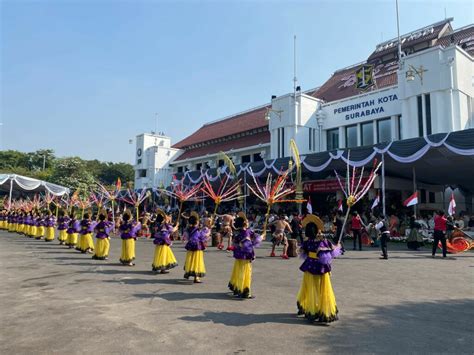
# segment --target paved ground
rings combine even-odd
[[[183,272],[184,250],[181,244],[174,245],[174,250],[180,266],[167,275],[154,275],[150,272],[153,250],[151,240],[139,240],[137,244],[137,267],[131,268],[118,265],[120,240],[112,239],[111,260],[102,262],[58,245],[0,232],[0,354],[38,353],[229,353],[315,353],[432,354],[437,353],[472,354],[474,348],[472,339],[474,309],[473,290],[474,253],[468,253],[444,260],[429,258],[429,251],[409,252],[402,246],[391,245],[391,258],[387,261],[378,260],[378,251],[373,249],[348,253],[334,262],[333,283],[340,312],[340,320],[328,326],[312,325],[296,316],[295,298],[302,278],[298,268],[301,260],[294,258],[287,261],[268,257],[270,245],[266,244],[258,251],[258,257],[254,264],[254,278],[253,289],[256,299],[243,301],[231,299],[226,288],[233,260],[228,254],[212,249],[205,254],[208,275],[202,284],[192,284],[182,279]]]

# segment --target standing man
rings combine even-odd
[[[387,226],[387,222],[385,220],[385,216],[381,215],[380,215],[378,223],[375,226],[376,230],[378,230],[381,234],[380,238],[382,254],[380,258],[380,259],[385,260],[389,259],[388,258],[387,247],[387,243],[390,236],[390,231]]]
[[[447,219],[444,214],[444,211],[440,210],[434,217],[434,238],[432,250],[432,256],[434,259],[436,252],[437,248],[440,241],[441,241],[443,254],[443,258],[446,258],[447,251],[446,238],[447,223]]]
[[[354,211],[352,214],[351,224],[351,228],[353,235],[353,250],[356,250],[356,242],[358,238],[358,242],[359,250],[360,252],[362,249],[362,242],[361,237],[362,233],[362,227],[363,223],[357,211]]]
[[[290,225],[286,220],[285,215],[281,214],[278,220],[273,221],[270,225],[275,227],[275,230],[273,234],[272,243],[272,250],[270,256],[275,258],[275,250],[277,245],[283,244],[283,253],[281,256],[282,259],[289,259],[287,254],[288,246],[288,240],[286,236],[286,231],[293,233],[292,229]]]

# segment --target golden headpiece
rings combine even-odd
[[[314,223],[317,227],[319,231],[323,231],[324,227],[324,224],[322,220],[318,217],[312,214],[308,214],[302,221],[302,225],[304,229],[309,223]]]

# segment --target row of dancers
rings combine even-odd
[[[109,255],[111,232],[117,227],[122,242],[120,261],[123,265],[134,266],[135,254],[135,243],[142,225],[139,221],[134,220],[130,211],[125,209],[118,225],[109,217],[106,210],[102,208],[93,219],[92,213],[84,213],[83,219],[77,219],[73,211],[69,215],[64,211],[60,211],[57,220],[51,212],[0,211],[0,229],[34,238],[52,242],[55,237],[55,227],[57,228],[59,243],[84,253],[91,253],[94,260],[107,260]],[[303,273],[303,279],[297,297],[297,305],[298,315],[304,316],[312,322],[330,323],[338,319],[338,311],[330,277],[332,259],[341,253],[340,245],[334,245],[322,235],[323,223],[317,216],[309,214],[301,221],[306,237],[300,248],[300,253],[304,261],[300,268]],[[231,250],[235,259],[228,286],[234,296],[244,299],[255,298],[251,291],[252,275],[252,265],[255,260],[255,249],[261,245],[263,237],[250,228],[246,215],[242,211],[224,225],[226,233],[231,235]],[[206,274],[204,254],[214,226],[212,218],[207,217],[201,218],[196,212],[191,212],[185,219],[187,223],[182,237],[185,244],[186,254],[184,268],[184,279],[193,278],[193,283],[201,283]],[[172,223],[172,217],[159,208],[149,226],[155,247],[152,269],[155,273],[167,273],[178,265],[172,249],[173,241],[171,236],[179,230],[179,222]],[[222,238],[217,247],[222,250]],[[93,233],[97,239],[94,245]]]

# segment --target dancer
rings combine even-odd
[[[356,244],[358,238],[358,240],[359,251],[363,250],[362,249],[362,229],[363,223],[357,211],[353,211],[352,214],[351,224],[351,228],[353,235],[353,250],[356,250]]]
[[[198,229],[199,221],[199,217],[196,212],[192,212],[188,220],[188,226],[185,231],[183,237],[187,241],[185,248],[187,251],[184,268],[185,271],[184,278],[189,279],[189,277],[194,277],[194,283],[200,283],[202,282],[201,278],[205,276],[206,270],[205,268],[203,251],[206,247],[207,240],[202,232]]]
[[[81,227],[80,225],[80,221],[75,218],[75,214],[72,210],[69,217],[69,223],[67,231],[67,241],[65,244],[71,249],[77,246],[78,232],[79,232]]]
[[[140,222],[132,220],[131,213],[128,209],[124,211],[122,218],[122,222],[119,228],[121,234],[122,244],[122,249],[121,254],[120,261],[123,265],[130,266],[134,266],[135,254],[135,246],[136,236],[138,232],[141,228]]]
[[[152,266],[152,271],[164,274],[169,272],[169,270],[177,266],[178,264],[174,255],[171,249],[172,242],[170,236],[179,229],[179,222],[174,227],[171,222],[171,215],[166,215],[166,213],[159,208],[157,211],[157,219],[163,222],[158,224],[154,233],[154,239],[153,243],[157,246],[155,248],[154,259]]]
[[[384,215],[380,215],[378,223],[375,225],[375,229],[380,232],[380,242],[382,253],[380,259],[386,260],[388,259],[387,244],[391,232],[390,231]]]
[[[67,240],[67,230],[70,219],[67,215],[66,217],[64,210],[60,210],[59,213],[57,228],[59,232],[58,239],[60,245],[66,244]]]
[[[240,212],[234,222],[234,225],[236,229],[233,239],[234,248],[233,253],[235,260],[233,269],[228,286],[235,296],[246,299],[254,298],[251,292],[252,270],[252,262],[255,258],[255,253],[254,248],[260,245],[262,238],[260,235],[255,234],[252,230],[248,228],[248,221],[244,213]]]
[[[114,228],[114,222],[106,220],[107,216],[107,211],[103,208],[99,213],[98,217],[99,221],[95,226],[94,231],[96,232],[96,236],[95,253],[92,257],[92,259],[99,260],[107,260],[109,255],[110,244],[109,237]]]
[[[55,230],[54,228],[56,224],[56,220],[54,216],[50,210],[48,213],[48,215],[45,219],[45,223],[46,231],[45,240],[46,242],[50,242],[54,240],[55,236]]]
[[[447,224],[447,219],[444,214],[444,211],[439,210],[434,217],[434,239],[432,249],[432,256],[434,259],[439,242],[441,242],[443,258],[446,258],[447,250],[446,238]]]
[[[227,237],[227,251],[232,251],[232,247],[231,243],[233,230],[234,216],[230,214],[217,215],[220,220],[220,226],[219,231],[217,234],[218,243],[217,247],[220,251],[224,249],[224,241]]]
[[[91,221],[90,213],[84,213],[84,217],[80,223],[79,240],[76,250],[81,251],[81,253],[92,253],[94,250],[94,246],[92,236],[92,234],[97,223],[95,221]]]
[[[292,229],[290,225],[286,220],[285,215],[281,214],[278,220],[273,221],[270,225],[275,227],[275,230],[273,234],[272,243],[272,250],[270,256],[275,258],[275,250],[278,245],[283,244],[283,252],[281,256],[282,259],[289,259],[287,254],[288,246],[288,240],[286,235],[286,231],[293,233]]]
[[[45,231],[45,221],[42,213],[40,212],[35,221],[35,224],[37,228],[36,230],[35,239],[39,240],[44,239]]]
[[[301,248],[302,256],[306,259],[299,269],[304,273],[302,283],[297,298],[298,315],[304,315],[309,321],[327,323],[338,320],[338,310],[330,278],[331,264],[331,259],[340,254],[340,244],[336,247],[323,236],[320,231],[323,227],[323,223],[317,216],[309,214],[305,217],[302,222],[307,239],[303,244]]]
[[[416,215],[414,215],[410,217],[410,231],[409,235],[407,239],[407,245],[408,249],[412,250],[419,251],[419,248],[424,245],[422,233],[421,235],[420,230],[422,227],[420,223],[416,221]]]

